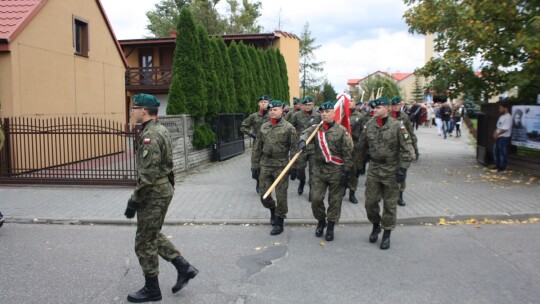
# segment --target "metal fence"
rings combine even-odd
[[[107,185],[135,185],[137,172],[134,144],[138,133],[127,126],[117,122],[99,118],[81,117],[65,117],[44,119],[38,118],[12,117],[4,119],[2,123],[5,135],[5,144],[0,154],[0,183],[7,184],[23,183],[28,184],[84,184]]]
[[[244,153],[245,148],[244,143],[244,136],[240,129],[241,124],[243,120],[243,114],[219,114],[214,123],[214,129],[217,136],[217,140],[214,146],[213,153],[213,159],[216,161],[222,161],[241,154]]]

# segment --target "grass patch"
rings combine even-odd
[[[475,129],[477,129],[478,125],[478,121],[477,118],[470,118],[470,120],[472,123]]]

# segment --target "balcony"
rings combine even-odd
[[[168,90],[170,84],[172,80],[172,67],[156,67],[142,68],[136,67],[138,68],[128,68],[126,72],[126,90]]]

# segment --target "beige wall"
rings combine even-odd
[[[0,119],[7,113],[11,113],[13,111],[12,97],[12,80],[11,75],[12,71],[11,66],[11,58],[9,52],[0,52]]]
[[[412,75],[408,77],[399,82],[399,85],[402,90],[402,99],[403,99],[408,102],[412,101],[414,89],[415,89],[415,77],[416,76]]]
[[[280,34],[281,36],[274,45],[274,48],[279,49],[284,57],[287,68],[288,79],[289,87],[290,103],[292,106],[292,98],[296,97],[300,98],[300,92],[299,67],[300,63],[299,44],[299,40],[294,37],[289,37],[283,34]]]
[[[0,57],[0,67],[2,77],[5,69],[11,69],[11,96],[3,97],[10,92],[3,79],[0,84],[2,104],[6,116],[40,116],[81,115],[98,116],[119,121],[125,121],[125,88],[124,79],[125,67],[104,19],[95,0],[49,0],[42,9],[10,44],[11,62]],[[87,20],[90,40],[88,58],[74,55],[72,21],[73,15]],[[10,105],[4,105],[7,101]]]

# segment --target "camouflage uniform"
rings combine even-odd
[[[279,217],[284,218],[288,211],[287,198],[288,178],[282,178],[276,188],[277,207],[275,202],[271,195],[264,199],[262,197],[270,187],[289,162],[289,153],[294,156],[297,139],[297,135],[293,126],[284,119],[281,119],[274,125],[271,121],[264,123],[259,131],[253,154],[255,167],[260,169],[259,177],[260,185],[260,195],[261,201],[264,207],[270,209],[275,208],[275,214]]]
[[[135,241],[135,251],[145,276],[155,277],[159,272],[159,262],[158,255],[169,262],[181,254],[161,231],[165,216],[174,193],[174,189],[167,176],[171,173],[173,166],[172,146],[170,134],[167,129],[154,119],[144,123],[136,151],[137,158],[138,178],[136,188],[130,198],[140,206],[137,212],[137,229]]]
[[[360,165],[358,162],[359,158],[360,144],[360,137],[362,132],[364,128],[364,124],[366,123],[365,114],[358,111],[353,111],[350,116],[349,119],[351,127],[351,134],[353,141],[353,151],[352,155],[353,161],[353,166],[351,171],[351,175],[349,179],[349,184],[348,186],[351,191],[356,191],[358,184],[358,178],[356,172],[357,169],[360,169]]]
[[[306,111],[301,110],[295,113],[291,118],[289,122],[295,127],[297,134],[300,134],[309,127],[313,125],[319,124],[321,120],[319,113],[313,110],[309,115]],[[312,160],[312,156],[314,153],[314,147],[311,143],[300,156],[294,165],[297,170],[297,176],[299,181],[305,182],[306,178],[306,174],[305,170],[309,161],[310,169],[310,179],[309,184],[311,188],[311,179],[313,163]]]
[[[414,154],[410,137],[402,123],[395,120],[391,117],[388,117],[386,123],[381,127],[375,118],[371,120],[364,126],[364,131],[361,136],[360,153],[360,163],[366,158],[369,152],[370,158],[370,163],[365,185],[365,206],[368,219],[375,224],[381,223],[384,230],[394,230],[396,222],[396,211],[399,194],[398,185],[396,181],[396,173],[399,168],[407,169],[413,159]],[[383,199],[384,211],[381,219],[379,201]]]
[[[262,111],[253,113],[244,120],[241,125],[240,130],[242,132],[246,135],[250,136],[255,139],[254,147],[256,143],[256,137],[263,123],[268,122],[269,118],[267,111]],[[253,149],[252,151],[251,159],[252,165],[254,165],[253,158]]]
[[[327,162],[320,146],[319,134],[318,133],[312,141],[314,146],[312,188],[312,211],[315,218],[320,221],[324,221],[327,217],[330,222],[338,223],[340,217],[342,200],[346,188],[341,182],[343,171],[351,172],[352,164],[352,147],[350,137],[345,128],[337,123],[335,123],[325,131],[324,124],[320,127],[319,132],[324,132],[328,148],[332,156],[338,157],[342,160],[343,164],[339,165],[332,162]],[[301,138],[306,141],[317,126],[311,126],[301,134]],[[328,209],[326,210],[324,203],[324,199],[327,189],[329,190],[328,201]]]
[[[414,133],[414,129],[410,120],[409,116],[404,113],[400,111],[398,112],[392,111],[392,117],[397,120],[402,122],[411,139],[411,143],[414,149],[415,153],[416,154],[418,150],[417,145],[417,138],[415,134]],[[400,192],[400,198],[402,198],[402,194],[406,188],[406,182],[404,181],[405,182],[399,184]]]

